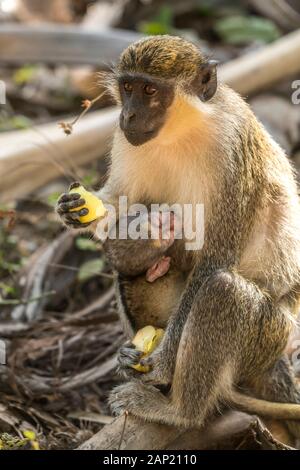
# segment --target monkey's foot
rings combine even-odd
[[[151,420],[151,408],[154,406],[168,406],[169,400],[158,390],[153,386],[141,384],[140,382],[129,382],[114,388],[109,397],[109,403],[112,413],[116,416],[121,415],[126,411],[133,415],[148,419],[148,413]]]
[[[164,395],[156,388],[152,386],[143,384],[139,382],[130,382],[123,385],[116,387],[112,392],[109,398],[110,407],[114,415],[118,416],[124,414],[125,411],[132,415],[148,421],[177,426],[189,428],[190,427],[194,427],[198,424],[194,418],[190,419],[184,416],[181,416],[171,402],[169,398]]]

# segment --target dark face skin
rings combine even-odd
[[[158,134],[165,121],[167,108],[171,105],[174,97],[174,89],[172,84],[166,81],[156,79],[152,77],[140,74],[126,74],[119,77],[119,86],[122,103],[122,109],[120,117],[120,128],[124,133],[129,143],[135,146],[142,145],[154,137]]]

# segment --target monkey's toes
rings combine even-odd
[[[114,416],[118,416],[122,414],[126,411],[130,411],[131,405],[133,405],[135,387],[133,381],[125,384],[115,387],[112,391],[109,397],[108,402],[111,410]]]

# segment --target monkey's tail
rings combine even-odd
[[[300,404],[290,403],[273,402],[245,395],[236,391],[232,390],[230,393],[230,402],[240,410],[249,412],[257,414],[262,416],[269,417],[276,419],[289,420],[300,420]]]

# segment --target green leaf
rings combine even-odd
[[[149,35],[159,35],[170,34],[171,32],[170,28],[166,26],[156,22],[141,22],[138,29],[142,34]]]
[[[23,130],[21,129],[26,129],[32,126],[33,122],[28,118],[22,115],[17,115],[7,118],[0,118],[0,132],[14,130],[14,129],[18,129]]]
[[[102,258],[98,258],[86,262],[81,266],[79,271],[78,274],[78,280],[81,282],[85,282],[91,278],[102,272],[103,269],[105,264],[103,259]]]
[[[274,41],[281,35],[276,25],[270,20],[256,16],[231,16],[233,17],[228,17],[217,20],[214,26],[214,30],[224,42],[234,45],[241,45],[256,41],[267,43]]]
[[[0,282],[0,288],[6,296],[7,295],[16,295],[16,288],[9,285],[3,282]]]
[[[53,192],[47,196],[47,201],[48,205],[55,207],[59,197],[60,197],[61,193],[62,192]]]
[[[216,14],[216,13],[220,7],[219,2],[214,0],[203,0],[197,4],[195,9],[199,15],[204,16],[210,17]]]
[[[2,259],[2,263],[0,263],[0,266],[4,269],[8,271],[10,273],[17,273],[20,269],[21,268],[21,264],[19,263],[7,262],[3,260]]]
[[[160,8],[158,13],[152,20],[148,22],[144,21],[139,23],[138,29],[141,33],[149,35],[156,35],[171,34],[173,25],[173,14],[172,10],[169,6],[165,5]]]
[[[17,115],[11,118],[11,123],[14,129],[26,129],[32,126],[32,120],[22,115]]]
[[[79,250],[86,251],[99,251],[101,248],[97,242],[89,238],[82,237],[78,237],[75,242],[76,246]]]
[[[156,21],[161,24],[171,27],[173,24],[173,13],[171,7],[166,5],[163,5],[160,9],[157,16],[156,17]]]
[[[31,81],[35,74],[36,74],[37,68],[36,66],[25,65],[25,66],[20,68],[14,73],[13,78],[14,82],[18,85],[22,85],[27,83]]]
[[[97,183],[99,175],[97,171],[95,170],[91,170],[88,174],[84,175],[81,179],[81,184],[85,187],[89,187],[93,186]]]

